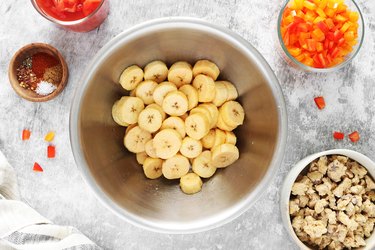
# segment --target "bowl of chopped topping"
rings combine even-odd
[[[18,95],[27,100],[35,102],[42,102],[50,100],[57,96],[64,88],[68,79],[68,67],[62,55],[56,48],[44,43],[31,43],[18,50],[10,61],[8,74],[11,85]]]
[[[314,154],[307,157],[297,163],[287,176],[282,187],[280,200],[282,220],[290,236],[301,249],[374,249],[375,243],[374,225],[375,221],[375,184],[374,180],[375,172],[375,163],[363,154],[354,151],[342,149],[335,149]]]
[[[330,72],[342,68],[352,61],[361,48],[364,37],[364,31],[365,27],[361,11],[355,1],[351,0],[288,0],[280,12],[278,20],[277,34],[281,49],[280,50],[282,57],[292,66],[310,72]]]

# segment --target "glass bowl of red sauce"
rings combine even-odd
[[[365,27],[363,17],[359,7],[354,0],[287,0],[281,10],[278,18],[277,31],[281,54],[287,63],[296,68],[309,72],[324,73],[332,72],[342,68],[349,64],[358,53],[362,46],[364,37]]]
[[[87,32],[92,30],[96,28],[105,20],[108,15],[109,11],[109,0],[31,0],[32,3],[36,10],[45,18],[59,26],[63,27],[63,28],[77,32]]]

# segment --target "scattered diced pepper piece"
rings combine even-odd
[[[51,131],[47,133],[45,137],[45,141],[50,142],[54,139],[55,135],[55,133]]]
[[[315,103],[317,107],[321,110],[325,108],[325,101],[323,97],[321,96],[314,98]]]
[[[297,60],[308,66],[318,68],[325,68],[332,67],[345,61],[347,55],[352,52],[353,48],[357,43],[359,23],[358,22],[359,14],[348,9],[343,0],[290,0],[282,15],[282,20],[280,28],[284,44],[291,55]]]
[[[349,138],[352,142],[356,142],[359,141],[360,137],[359,133],[357,132],[359,131],[356,131],[352,132],[350,135],[349,133]]]
[[[339,140],[343,140],[345,135],[343,134],[345,133],[340,132],[336,132],[336,130],[333,134],[334,139]]]
[[[33,171],[38,172],[43,172],[43,170],[41,166],[36,162],[35,162],[33,167]]]
[[[56,154],[55,146],[51,145],[50,144],[47,148],[47,157],[50,158],[55,158],[55,152]]]
[[[26,129],[25,128],[22,132],[22,140],[29,140],[31,135],[31,131]]]

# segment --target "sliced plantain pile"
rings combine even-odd
[[[243,124],[245,116],[244,110],[240,103],[236,102],[238,95],[237,90],[233,84],[227,81],[217,81],[220,71],[216,64],[208,60],[198,60],[193,67],[188,63],[182,61],[174,63],[169,69],[163,61],[154,61],[148,64],[143,70],[136,65],[126,68],[121,75],[119,81],[122,87],[130,92],[130,96],[124,96],[113,104],[112,115],[115,122],[121,126],[127,127],[124,139],[124,145],[130,152],[135,153],[137,162],[142,165],[145,176],[150,179],[155,179],[163,176],[168,179],[180,179],[180,186],[182,191],[187,194],[194,194],[201,190],[203,183],[201,178],[209,178],[214,175],[218,168],[224,168],[232,164],[239,159],[239,151],[236,146],[237,138],[232,131]]]

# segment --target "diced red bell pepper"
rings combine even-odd
[[[47,148],[47,157],[50,158],[55,158],[55,152],[56,154],[55,146],[51,145],[50,144]]]
[[[335,131],[333,134],[334,139],[339,140],[343,140],[345,135],[343,134],[345,133],[337,132]]]
[[[330,52],[330,54],[332,58],[336,58],[339,53],[340,53],[340,49],[336,47]]]
[[[325,21],[325,22],[327,25],[327,26],[330,30],[334,28],[335,26],[333,20],[331,18],[327,18]]]
[[[316,24],[319,29],[325,34],[329,32],[329,28],[328,27],[325,23],[321,21],[322,22],[319,22]]]
[[[314,98],[315,103],[318,108],[319,109],[321,110],[325,108],[325,101],[323,97],[321,96]]]
[[[325,56],[321,53],[319,53],[318,56],[320,63],[323,67],[326,67],[327,65],[327,61]]]
[[[343,39],[343,34],[340,30],[336,30],[334,33],[334,39],[333,39],[337,44],[342,37]]]
[[[326,34],[326,38],[331,41],[334,41],[334,33],[333,32],[329,32]]]
[[[353,133],[349,134],[349,138],[352,142],[356,142],[359,141],[360,137],[359,133],[357,132],[359,131],[354,131]]]
[[[309,30],[309,28],[307,24],[305,23],[299,23],[297,27],[296,26],[296,31],[297,33],[302,32],[308,32]]]
[[[337,43],[339,47],[340,46],[344,45],[345,41],[345,38],[343,37],[340,39],[339,40]]]
[[[24,129],[22,132],[22,140],[29,140],[31,135],[31,134],[30,130]]]
[[[316,51],[316,41],[313,39],[308,39],[306,40],[307,44],[307,47],[309,51]]]
[[[43,172],[43,170],[41,166],[36,162],[35,162],[33,167],[33,171],[38,172]]]
[[[314,67],[319,68],[323,68],[323,67],[320,61],[318,54],[315,54],[312,59],[314,60]]]

